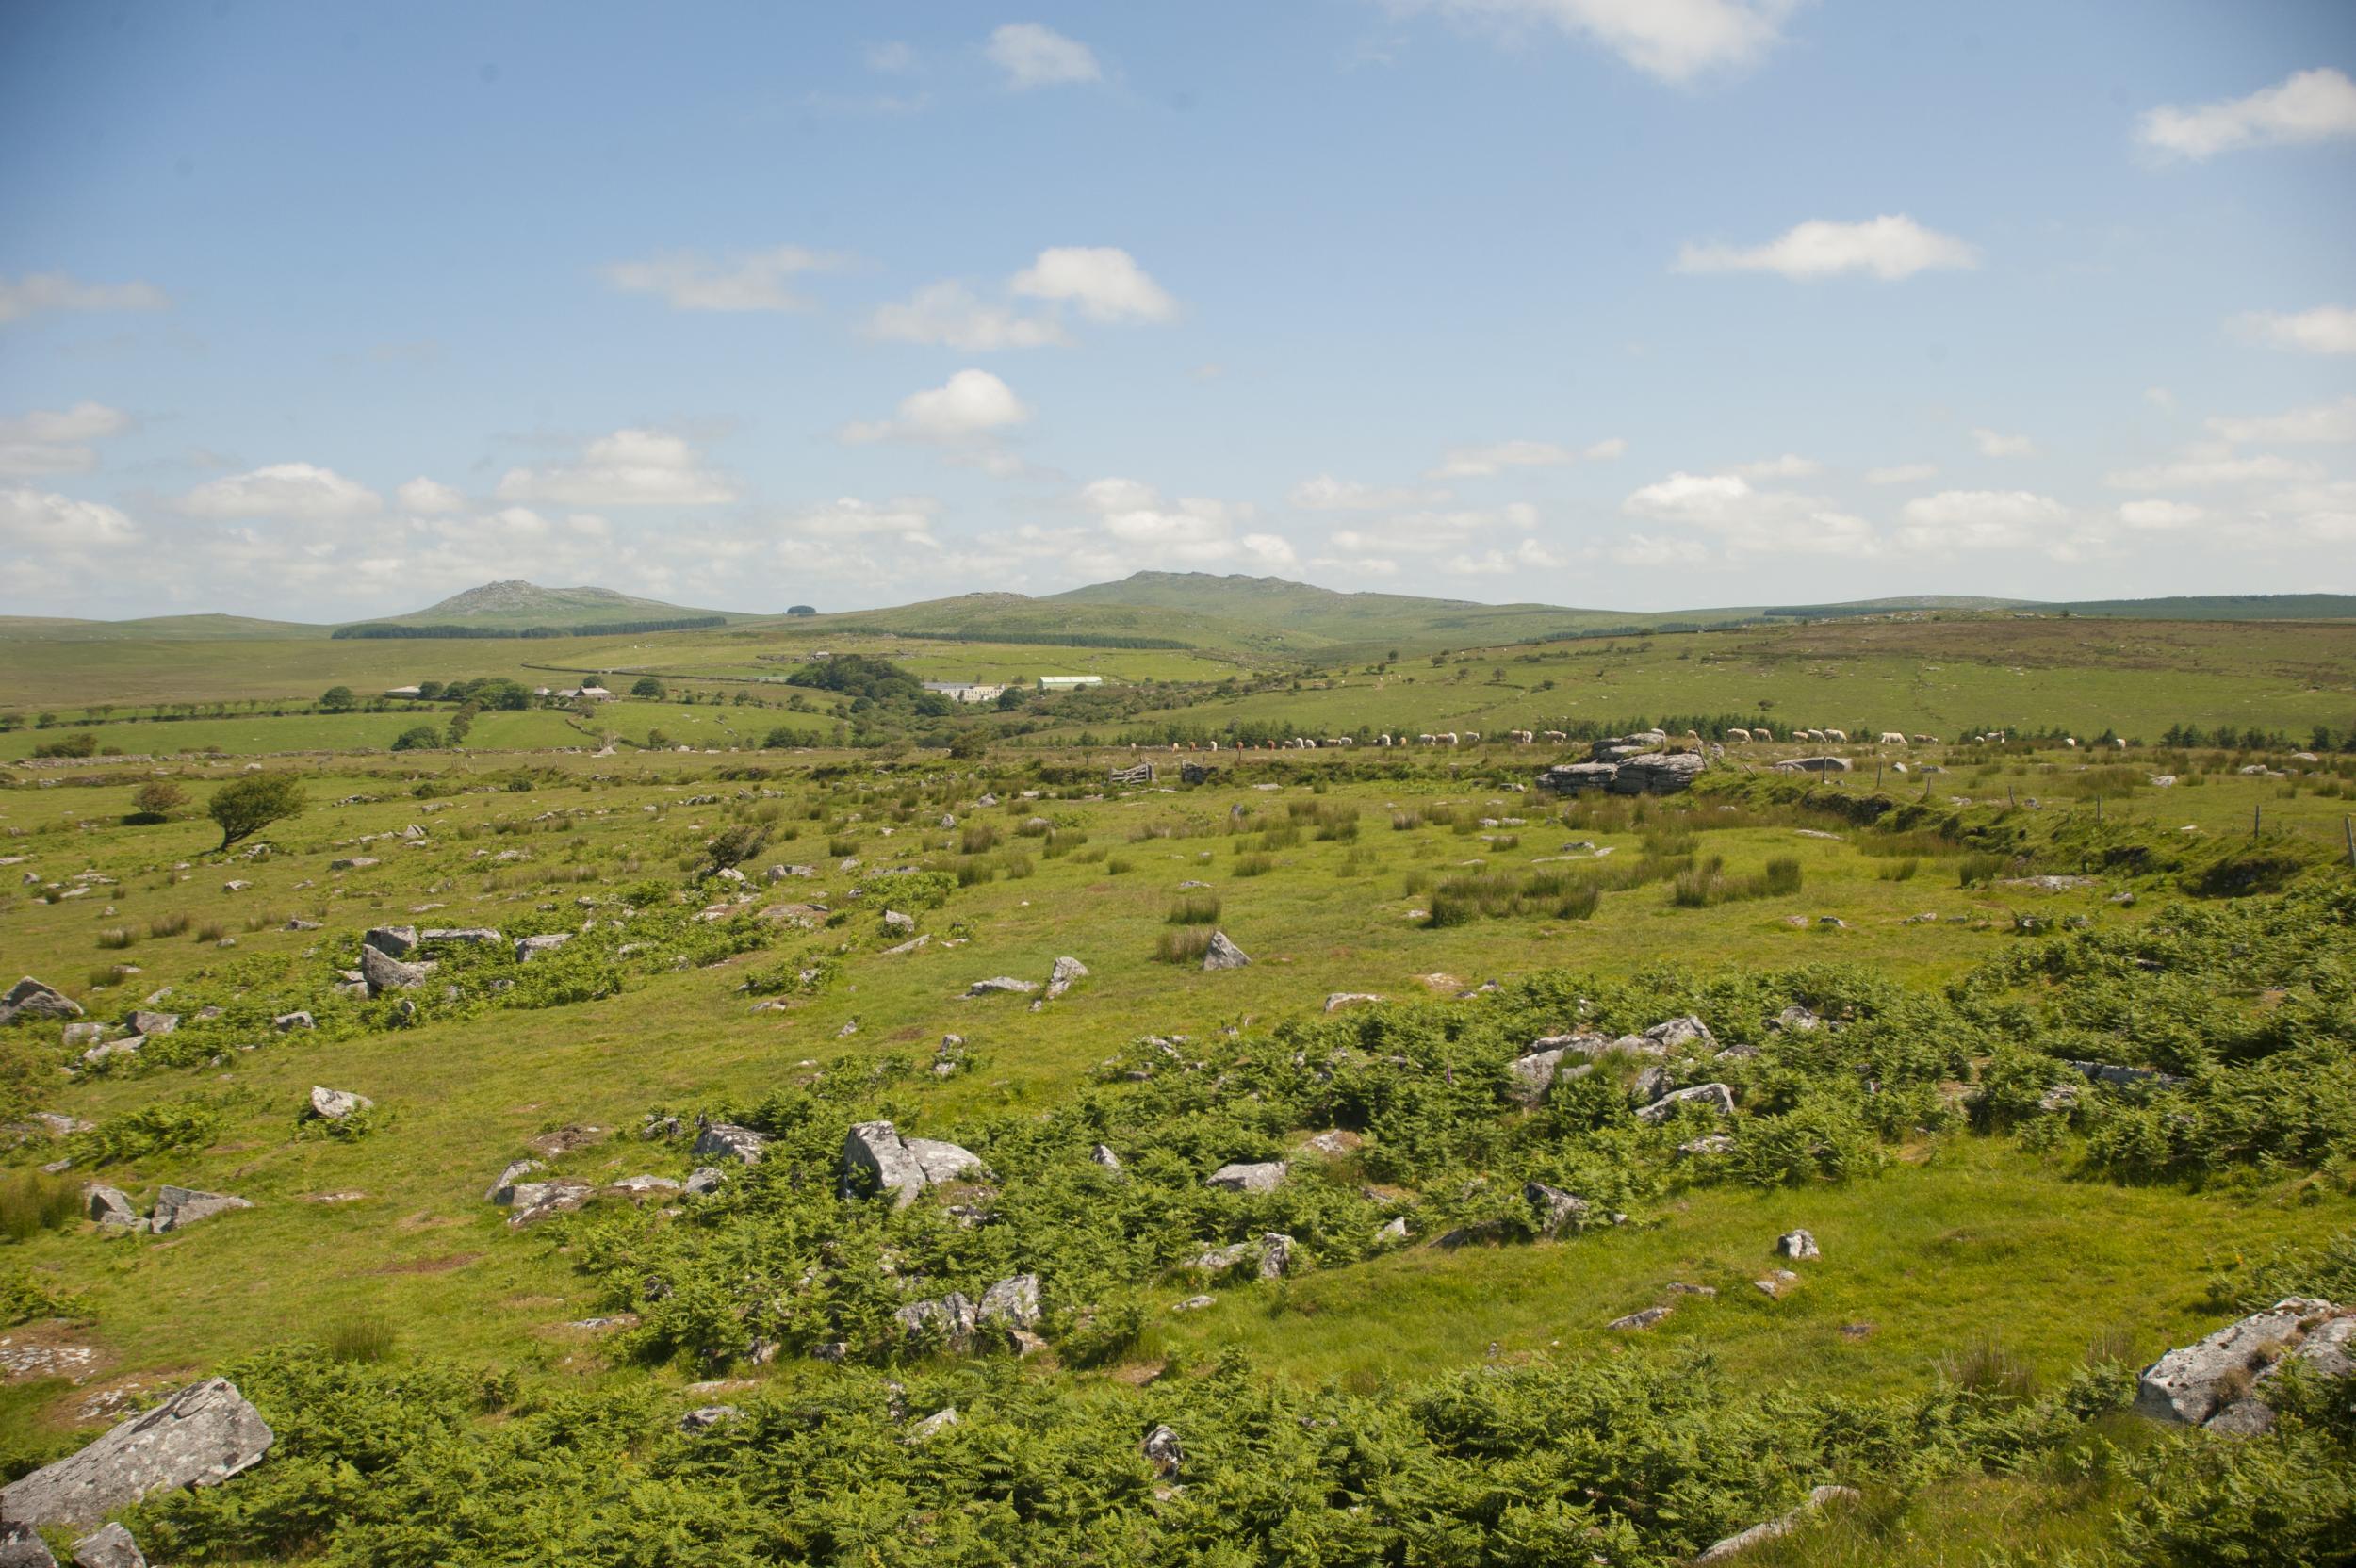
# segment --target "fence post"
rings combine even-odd
[[[2253,843],[2257,841],[2260,835],[2260,828],[2262,807],[2253,805],[2253,814],[2252,836]]]
[[[2344,816],[2344,830],[2347,840],[2351,868],[2356,868],[2356,818]]]

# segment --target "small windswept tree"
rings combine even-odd
[[[172,812],[186,802],[186,792],[179,785],[169,780],[155,779],[142,785],[133,796],[133,812],[128,820],[142,824],[159,823],[167,820]]]
[[[291,774],[263,773],[229,782],[216,790],[207,806],[207,814],[224,834],[219,849],[223,850],[275,822],[300,813],[306,801],[301,779]]]
[[[659,678],[649,675],[639,678],[631,687],[630,694],[633,697],[651,700],[663,700],[668,694],[664,684]]]
[[[319,699],[319,706],[322,711],[334,713],[350,712],[356,705],[355,694],[351,687],[339,684],[327,689]]]

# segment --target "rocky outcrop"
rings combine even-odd
[[[1723,1115],[1733,1115],[1735,1106],[1731,1088],[1724,1083],[1710,1083],[1672,1091],[1636,1112],[1637,1119],[1651,1124],[1657,1124],[1675,1115],[1681,1106],[1693,1105]]]
[[[408,959],[419,946],[419,935],[416,926],[383,926],[369,929],[363,934],[362,942],[364,949],[373,949],[396,959]]]
[[[973,1303],[960,1293],[953,1291],[944,1297],[914,1302],[895,1310],[894,1319],[903,1333],[911,1340],[936,1342],[949,1349],[960,1352],[970,1349],[977,1319]]]
[[[968,999],[997,994],[1031,994],[1039,988],[1035,983],[1010,976],[1002,975],[977,980],[970,985],[964,994]]]
[[[523,938],[514,943],[514,957],[518,964],[530,962],[559,948],[572,939],[572,933],[561,932]]]
[[[1222,931],[1215,930],[1212,934],[1202,962],[1202,969],[1206,972],[1239,969],[1248,965],[1252,960]]]
[[[29,1018],[67,1020],[79,1018],[84,1013],[82,1007],[61,992],[33,977],[25,976],[0,999],[0,1026]]]
[[[1588,761],[1557,765],[1542,772],[1536,780],[1541,790],[1574,794],[1594,791],[1628,795],[1674,793],[1687,790],[1709,764],[1700,751],[1668,752],[1666,736],[1657,730],[1626,736],[1608,737],[1594,743]]]
[[[753,1129],[729,1123],[710,1123],[701,1127],[690,1155],[699,1158],[729,1160],[746,1166],[759,1165],[764,1153],[767,1136]]]
[[[1545,1183],[1531,1181],[1525,1184],[1524,1197],[1533,1209],[1538,1234],[1548,1237],[1558,1237],[1567,1232],[1575,1233],[1583,1227],[1591,1208],[1584,1199]]]
[[[532,1158],[521,1158],[510,1163],[504,1169],[485,1195],[486,1201],[498,1206],[511,1206],[515,1203],[517,1187],[522,1178],[543,1168],[542,1161]]]
[[[252,1201],[237,1196],[203,1191],[167,1184],[160,1188],[151,1218],[152,1228],[156,1233],[166,1233],[226,1212],[254,1207]]]
[[[891,1194],[895,1208],[906,1207],[926,1186],[986,1175],[982,1161],[969,1150],[941,1140],[903,1138],[889,1120],[854,1125],[847,1134],[842,1158],[842,1180],[844,1195]]]
[[[985,1291],[976,1310],[976,1322],[982,1324],[997,1324],[1012,1330],[1027,1331],[1036,1328],[1040,1319],[1039,1280],[1036,1274],[1023,1274],[996,1282]]]
[[[2274,1413],[2266,1398],[2266,1385],[2282,1366],[2300,1362],[2324,1377],[2346,1377],[2356,1370],[2356,1309],[2312,1298],[2285,1298],[2269,1308],[2226,1326],[2193,1345],[2170,1350],[2140,1374],[2135,1409],[2156,1419],[2247,1435],[2269,1429]]]
[[[38,1526],[91,1525],[157,1491],[219,1483],[261,1461],[274,1437],[258,1413],[227,1380],[213,1379],[186,1387],[154,1409],[124,1421],[79,1451],[0,1489],[0,1517]]]
[[[139,1227],[142,1218],[127,1196],[118,1188],[101,1184],[90,1184],[85,1190],[85,1217],[104,1226]]]
[[[1205,1185],[1224,1190],[1238,1192],[1270,1192],[1284,1181],[1288,1168],[1284,1161],[1235,1163],[1221,1167],[1205,1179]]]
[[[411,988],[423,983],[431,972],[426,967],[398,959],[374,947],[365,947],[361,950],[359,970],[368,994],[373,997],[388,990]]]
[[[1794,1261],[1807,1261],[1818,1259],[1821,1255],[1817,1242],[1810,1232],[1805,1229],[1798,1229],[1778,1236],[1776,1250],[1779,1255]]]

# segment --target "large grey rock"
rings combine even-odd
[[[551,1182],[516,1184],[513,1189],[509,1227],[515,1229],[527,1228],[551,1217],[579,1209],[594,1196],[597,1189],[585,1182],[560,1179]]]
[[[1184,1460],[1183,1448],[1175,1431],[1166,1424],[1159,1424],[1150,1431],[1140,1445],[1140,1452],[1160,1478],[1169,1478],[1176,1475]]]
[[[32,1525],[0,1519],[0,1568],[58,1568],[55,1556]]]
[[[1679,1107],[1690,1104],[1697,1105],[1720,1115],[1733,1115],[1735,1106],[1731,1088],[1724,1083],[1710,1083],[1673,1091],[1635,1113],[1639,1120],[1656,1124],[1675,1114]]]
[[[1530,1052],[1508,1064],[1509,1095],[1517,1102],[1527,1106],[1536,1106],[1545,1101],[1556,1080],[1561,1063],[1567,1053],[1565,1046]]]
[[[1690,1047],[1713,1051],[1717,1048],[1715,1038],[1698,1017],[1684,1015],[1655,1025],[1644,1032],[1643,1038],[1665,1049],[1674,1050]]]
[[[846,1135],[842,1160],[843,1188],[846,1195],[867,1192],[891,1195],[895,1208],[907,1206],[925,1185],[985,1175],[981,1159],[960,1146],[941,1140],[902,1138],[892,1122],[880,1121],[854,1125]]]
[[[134,1034],[142,1037],[170,1034],[175,1031],[180,1021],[180,1015],[143,1008],[133,1011],[126,1021],[127,1028]]]
[[[702,1127],[691,1151],[691,1155],[701,1158],[731,1160],[746,1166],[758,1165],[763,1157],[767,1136],[750,1128],[729,1123],[711,1123]]]
[[[34,977],[25,976],[0,999],[0,1026],[25,1018],[69,1020],[82,1017],[83,1009],[68,996]]]
[[[217,1484],[260,1462],[274,1439],[259,1413],[227,1380],[212,1379],[183,1389],[154,1409],[123,1422],[75,1454],[42,1468],[0,1490],[0,1517],[38,1526],[91,1525],[154,1493],[169,1489]]]
[[[1541,1182],[1531,1181],[1525,1184],[1524,1196],[1534,1211],[1539,1233],[1548,1237],[1558,1237],[1565,1232],[1576,1232],[1583,1227],[1590,1211],[1587,1200],[1564,1190]]]
[[[85,1212],[88,1218],[105,1226],[136,1227],[142,1218],[126,1195],[118,1188],[101,1184],[90,1184],[85,1190]]]
[[[343,1121],[357,1113],[373,1107],[374,1101],[355,1092],[339,1090],[314,1085],[309,1094],[309,1113],[315,1119],[333,1121]]]
[[[944,1348],[960,1352],[970,1348],[976,1323],[975,1306],[959,1292],[952,1292],[941,1298],[917,1301],[895,1310],[894,1320],[909,1338],[938,1340]]]
[[[1234,1163],[1221,1167],[1205,1179],[1205,1185],[1234,1192],[1265,1192],[1273,1190],[1284,1181],[1288,1168],[1284,1161]]]
[[[420,943],[426,945],[464,944],[472,945],[499,945],[504,942],[503,934],[496,928],[428,928],[417,933]]]
[[[1011,1329],[1029,1330],[1036,1327],[1040,1318],[1039,1283],[1037,1274],[1023,1274],[996,1282],[985,1291],[977,1309],[977,1320],[982,1323],[1000,1323]]]
[[[1840,757],[1827,755],[1791,759],[1772,764],[1777,771],[1824,774],[1834,773],[1845,773],[1851,770],[1851,762]]]
[[[2135,1409],[2156,1419],[2245,1433],[2263,1430],[2271,1425],[2271,1408],[2264,1408],[2263,1386],[2286,1361],[2302,1360],[2325,1376],[2345,1376],[2356,1367],[2349,1347],[2356,1336],[2356,1311],[2313,1298],[2285,1298],[2271,1307],[2230,1324],[2191,1346],[2170,1350],[2147,1368],[2139,1379]]]
[[[1088,977],[1089,972],[1077,958],[1067,956],[1055,959],[1046,989],[1046,997],[1051,1000],[1058,998],[1065,994],[1081,979]]]
[[[95,1532],[77,1541],[74,1548],[73,1561],[76,1568],[147,1568],[147,1560],[128,1529],[120,1523],[110,1523]]]
[[[1003,975],[978,980],[971,984],[964,994],[968,997],[979,997],[995,994],[1031,994],[1039,988],[1035,983],[1009,976]]]
[[[1817,1242],[1810,1232],[1803,1228],[1778,1236],[1776,1249],[1779,1255],[1794,1261],[1808,1261],[1818,1259],[1821,1255]]]
[[[160,1188],[152,1217],[153,1230],[158,1233],[165,1233],[226,1212],[254,1207],[253,1203],[243,1198],[166,1184]]]
[[[1237,969],[1247,966],[1252,960],[1221,931],[1213,931],[1203,960],[1202,969],[1207,972]]]
[[[1822,1485],[1813,1489],[1805,1503],[1782,1515],[1719,1541],[1692,1560],[1697,1565],[1719,1562],[1788,1534],[1798,1527],[1812,1513],[1836,1501],[1855,1501],[1860,1494],[1853,1488],[1835,1485]]]
[[[418,948],[419,933],[414,925],[374,927],[365,931],[362,939],[364,949],[373,949],[396,959],[407,959]]]
[[[373,997],[388,990],[409,988],[424,983],[431,972],[422,966],[403,961],[370,946],[363,946],[360,956],[360,972],[368,994]]]
[[[508,1165],[485,1195],[486,1201],[498,1206],[507,1207],[515,1204],[517,1186],[523,1177],[543,1168],[541,1160],[527,1157],[515,1160]]]
[[[514,956],[517,963],[527,963],[572,940],[572,932],[560,932],[529,937],[516,940],[514,946]]]

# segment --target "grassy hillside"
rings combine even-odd
[[[724,622],[754,618],[741,612],[695,609],[629,596],[602,587],[547,588],[520,580],[508,580],[467,590],[424,609],[403,615],[378,618],[354,626],[426,628],[456,627],[474,631],[520,631],[537,629],[578,629],[616,623],[651,623],[716,618]]]
[[[330,628],[215,613],[204,613],[112,621],[0,615],[0,642],[35,641],[78,642],[129,640],[144,642],[279,639],[305,639],[325,636]]]

